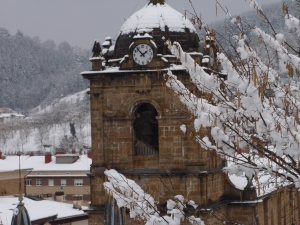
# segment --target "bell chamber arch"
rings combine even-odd
[[[140,156],[147,155],[158,155],[159,153],[158,121],[156,118],[158,115],[157,111],[154,106],[148,103],[140,103],[136,108],[134,112],[134,120],[133,124],[134,132],[134,138],[135,154]]]

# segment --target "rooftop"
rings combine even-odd
[[[151,32],[155,28],[159,28],[164,32],[167,25],[169,31],[178,32],[184,32],[187,27],[192,33],[196,31],[192,23],[185,17],[180,13],[165,3],[163,4],[158,3],[156,4],[150,3],[138,11],[128,18],[121,28],[119,33],[125,34],[132,33],[136,33]]]
[[[4,118],[15,117],[26,117],[24,115],[17,113],[0,113],[0,118]]]
[[[86,215],[82,210],[74,209],[72,204],[68,204],[52,201],[48,201],[44,200],[40,201],[34,201],[28,198],[24,198],[23,202],[29,214],[31,221],[35,221],[44,218],[52,217],[57,215],[57,219],[62,218],[81,215]],[[10,225],[12,218],[13,214],[13,210],[16,208],[19,203],[18,197],[9,196],[5,197],[0,197],[0,221],[2,220],[3,225]]]
[[[56,157],[54,156],[50,156],[52,157],[52,161],[46,164],[45,163],[45,156],[20,156],[21,165],[21,169],[28,169],[32,168],[34,172],[35,171],[69,171],[67,172],[74,171],[89,171],[92,160],[86,155],[81,155],[78,160],[71,164],[56,164]],[[5,160],[0,160],[0,172],[5,172],[17,170],[19,169],[19,156],[11,156],[7,155]],[[77,156],[79,155],[74,155]]]
[[[133,37],[139,34],[149,33],[153,38],[153,40],[157,46],[157,52],[160,54],[165,54],[167,50],[162,37],[169,39],[173,42],[176,41],[180,43],[184,51],[191,51],[197,50],[200,41],[194,26],[188,18],[168,5],[164,0],[151,0],[148,4],[141,9],[130,16],[124,23],[120,29],[116,44],[115,42],[114,58],[123,58],[129,51],[129,47],[134,40]]]

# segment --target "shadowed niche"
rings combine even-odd
[[[135,143],[136,155],[158,155],[159,150],[158,135],[158,121],[155,119],[158,114],[156,110],[152,105],[148,103],[144,103],[144,104],[139,105],[135,112],[135,118],[133,126],[134,127],[135,135]]]

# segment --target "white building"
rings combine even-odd
[[[23,121],[25,117],[24,115],[17,113],[1,113],[0,111],[0,124],[2,123],[6,123],[14,121],[17,122]]]

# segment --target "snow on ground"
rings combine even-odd
[[[75,103],[86,98],[86,92],[90,90],[89,88],[84,90],[71,95],[69,95],[58,100],[54,100],[53,104],[50,105],[43,108],[43,107],[39,106],[36,108],[32,110],[34,111],[38,111],[40,113],[50,110],[53,106],[54,105],[58,103]]]
[[[32,221],[48,217],[57,215],[57,218],[61,218],[79,215],[86,215],[82,210],[74,209],[72,204],[69,204],[52,201],[43,200],[41,201],[34,201],[25,197],[24,199],[25,206],[27,210]],[[3,225],[10,225],[13,213],[13,209],[15,209],[19,202],[19,198],[11,196],[6,197],[0,197],[0,221],[2,220]],[[85,209],[88,207],[83,207],[81,208]]]
[[[18,131],[12,135],[10,137],[5,144],[2,142],[0,142],[0,151],[6,154],[13,153],[20,151],[26,153],[34,152],[45,149],[41,149],[38,138],[38,131],[32,129],[30,134],[27,140],[25,140],[20,137],[20,132]],[[54,147],[59,147],[60,142],[62,138],[66,135],[71,136],[70,132],[69,123],[64,123],[51,128],[49,132],[49,139],[45,140],[45,144],[49,144],[53,146],[52,151]],[[82,141],[85,145],[90,146],[91,140],[90,129],[90,124],[86,124],[82,130],[80,135],[82,139]]]

